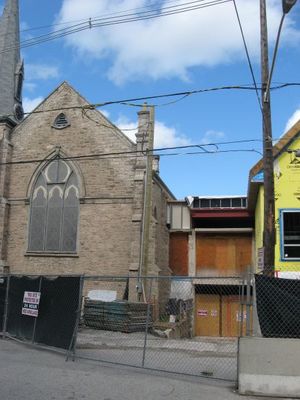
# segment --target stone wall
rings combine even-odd
[[[9,187],[7,191],[9,214],[6,260],[11,273],[42,274],[128,275],[130,270],[134,275],[138,272],[140,240],[140,227],[142,219],[144,174],[146,166],[145,157],[138,157],[135,153],[137,146],[133,143],[99,112],[94,110],[83,111],[80,107],[88,104],[79,94],[66,83],[62,83],[37,109],[44,112],[32,114],[13,130],[11,136],[13,163],[24,160],[37,160],[33,162],[11,164],[9,170]],[[71,157],[83,155],[98,155],[103,153],[111,156],[72,159],[67,161],[78,174],[80,189],[80,211],[78,231],[77,252],[73,254],[34,254],[28,252],[28,229],[30,214],[30,197],[35,178],[40,169],[45,163],[45,159],[58,154],[62,157]],[[168,274],[168,230],[166,226],[166,199],[171,195],[159,179],[153,181],[152,201],[156,208],[156,217],[152,216],[150,232],[149,274]],[[145,118],[149,118],[148,111],[139,112],[139,121],[138,146],[142,147],[141,139],[147,141]],[[54,129],[53,124],[55,119],[60,113],[59,107],[64,108],[71,107],[63,111],[71,125],[63,129]],[[121,152],[132,152],[129,157],[115,154]],[[59,111],[47,111],[55,108]]]
[[[131,227],[132,222],[133,182],[136,157],[115,156],[90,159],[85,158],[68,161],[78,174],[80,181],[80,212],[78,234],[77,253],[73,255],[35,255],[27,253],[28,224],[30,212],[30,203],[31,187],[41,162],[22,164],[11,165],[9,196],[10,209],[8,251],[8,262],[11,273],[46,274],[70,274],[127,275],[130,261],[130,243],[140,239],[132,236]],[[58,152],[63,156],[71,156],[135,151],[136,146],[128,139],[98,111],[87,111],[86,116],[80,108],[63,111],[70,122],[70,126],[60,130],[52,127],[54,120],[61,111],[45,112],[32,115],[14,130],[11,140],[13,145],[13,161],[36,159],[42,160]],[[68,84],[64,83],[40,106],[39,110],[47,110],[55,108],[86,104],[85,100],[74,91]]]

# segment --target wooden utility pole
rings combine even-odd
[[[271,119],[271,109],[269,92],[266,96],[266,91],[269,78],[268,37],[266,11],[266,0],[260,0],[260,16],[261,38],[261,69],[262,91],[262,112],[263,142],[263,162],[264,184],[264,228],[263,235],[264,257],[264,265],[263,272],[265,275],[272,276],[274,275],[274,261],[275,239],[275,211],[274,188],[273,155],[272,130]]]
[[[142,251],[143,251],[142,264],[143,264],[142,273],[144,276],[148,276],[149,252],[149,245],[151,224],[152,208],[152,186],[153,164],[153,155],[154,133],[154,106],[149,106],[150,116],[149,120],[148,133],[148,146],[147,153],[146,176],[145,180],[144,201],[144,237]]]
[[[146,159],[146,167],[144,177],[143,205],[143,209],[141,225],[141,235],[140,250],[139,263],[138,286],[138,300],[140,301],[143,294],[143,300],[146,301],[147,297],[147,279],[142,279],[143,277],[147,277],[149,264],[149,245],[151,229],[152,203],[152,191],[153,159],[154,128],[154,106],[150,106],[149,115],[147,123],[147,127],[144,127],[147,135],[147,148],[145,149],[147,158]],[[146,104],[144,111],[147,111]]]

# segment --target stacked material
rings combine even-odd
[[[152,328],[153,324],[152,319],[152,306],[145,303],[136,303],[124,301],[117,301],[107,302],[96,300],[85,299],[84,308],[84,322],[86,326],[97,329],[124,332],[128,333],[132,332],[143,331],[146,329],[146,323],[148,328]],[[147,313],[148,315],[148,325],[147,322]]]

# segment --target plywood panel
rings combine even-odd
[[[246,313],[245,308],[242,310],[240,306],[239,296],[222,296],[221,302],[222,312],[222,336],[227,337],[235,337],[246,334]],[[250,310],[250,328],[252,331],[252,307]]]
[[[220,313],[221,309],[220,304],[220,295],[212,295],[196,294],[195,321],[195,336],[220,336]]]
[[[202,275],[209,275],[213,276],[217,275],[222,276],[230,275],[235,273],[239,273],[252,263],[252,239],[251,235],[232,234],[214,235],[197,234],[196,247],[196,262],[197,274]]]
[[[196,269],[198,274],[198,269],[201,268],[202,272],[209,271],[214,271],[216,268],[217,264],[216,259],[215,242],[209,237],[201,236],[197,235],[196,248]]]
[[[241,237],[236,240],[236,264],[237,270],[241,271],[243,270],[252,263],[252,255],[251,238],[245,237]]]
[[[170,233],[169,256],[169,266],[175,275],[184,276],[188,275],[188,233]]]

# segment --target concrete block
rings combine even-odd
[[[239,353],[238,378],[239,394],[281,397],[299,398],[300,394],[300,372],[299,368],[300,352],[300,339],[270,338],[246,337],[239,340]]]

